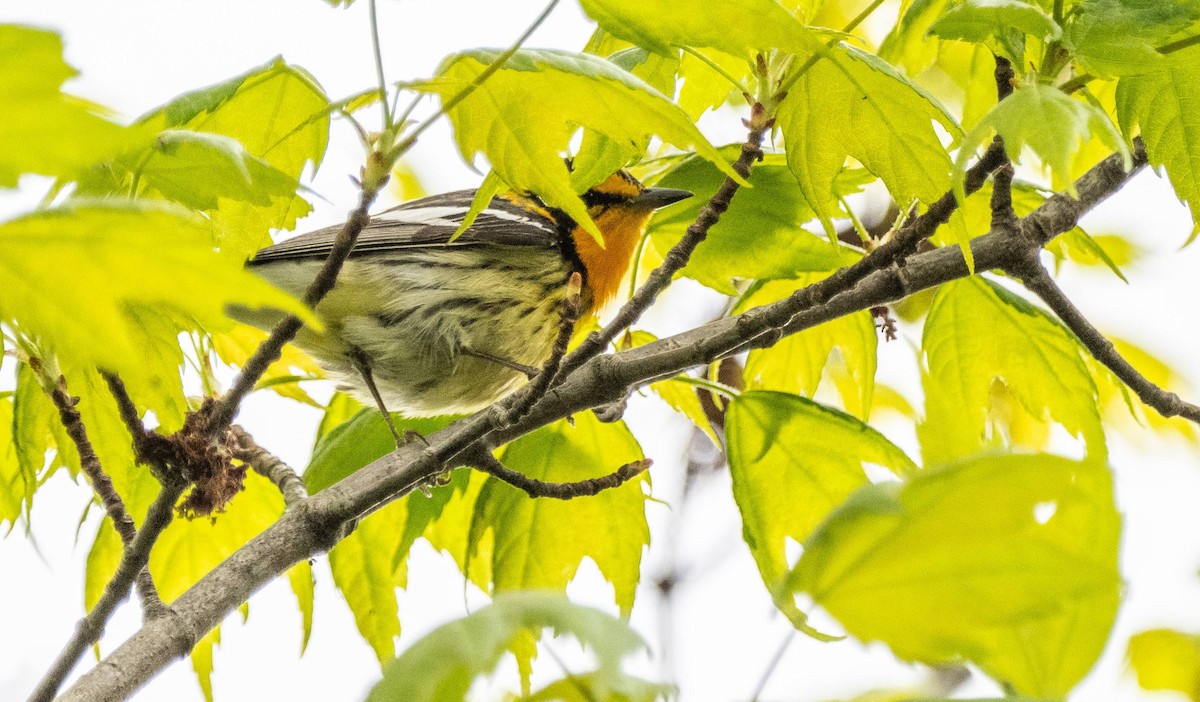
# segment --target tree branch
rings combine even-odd
[[[346,524],[407,493],[441,471],[448,460],[490,432],[488,440],[503,443],[570,414],[618,400],[636,386],[749,349],[772,344],[772,337],[763,334],[762,318],[783,317],[778,335],[791,334],[849,313],[892,302],[911,293],[969,275],[960,249],[946,246],[860,276],[855,285],[838,289],[820,305],[794,310],[790,298],[620,353],[592,358],[544,396],[524,419],[498,430],[492,407],[427,436],[428,447],[411,443],[375,461],[297,505],[199,581],[172,604],[173,618],[152,620],[76,683],[61,699],[72,702],[125,698],[175,659],[186,654],[197,639],[222,621],[256,590],[301,560],[330,549],[344,535]],[[1144,148],[1135,151],[1134,169],[1126,172],[1120,155],[1107,158],[1076,183],[1077,201],[1065,196],[1053,196],[1023,222],[1036,221],[1036,236],[998,237],[989,233],[970,241],[978,270],[1001,268],[1027,255],[1028,250],[1071,228],[1082,214],[1121,188],[1146,163]]]
[[[132,540],[127,544],[117,569],[95,606],[78,622],[75,632],[29,698],[29,702],[49,702],[86,650],[101,637],[105,626],[114,610],[127,596],[132,582],[146,569],[151,549],[160,534],[171,523],[175,505],[184,487],[183,482],[170,482],[165,484],[147,513],[145,521]],[[144,627],[172,618],[165,616],[154,616],[146,619]],[[163,614],[171,611],[159,601]]]
[[[236,443],[233,456],[248,465],[261,475],[272,481],[283,496],[286,507],[290,509],[309,496],[303,481],[295,471],[282,460],[258,444],[253,437],[239,425],[231,425],[230,431]]]
[[[465,461],[468,465],[525,492],[532,498],[546,497],[563,500],[596,495],[603,491],[620,486],[647,470],[652,464],[650,459],[642,459],[623,465],[614,472],[597,478],[565,483],[546,482],[528,477],[521,473],[508,468],[489,451],[481,448]]]
[[[1134,391],[1142,402],[1155,410],[1164,417],[1181,416],[1200,425],[1200,407],[1183,400],[1176,394],[1160,388],[1135,369],[1116,349],[1111,341],[1095,328],[1082,312],[1075,306],[1042,265],[1038,262],[1035,266],[1013,267],[1010,272],[1020,278],[1025,287],[1040,297],[1094,357],[1108,368],[1123,382]]]

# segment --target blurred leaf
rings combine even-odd
[[[307,168],[313,174],[319,168],[327,148],[330,119],[329,100],[313,77],[301,68],[290,65],[278,58],[229,80],[182,95],[141,118],[140,122],[156,130],[179,129],[223,135],[237,140],[249,154],[295,180],[299,180]],[[291,229],[298,219],[311,211],[311,207],[294,189],[273,194],[268,203],[224,201],[213,215],[219,229],[222,248],[242,260],[256,249],[270,244],[270,229]]]
[[[950,0],[911,0],[902,4],[899,20],[880,44],[878,54],[881,59],[902,68],[909,76],[918,76],[936,61],[938,55],[940,42],[928,36],[930,28],[936,20],[942,16]]]
[[[1053,189],[1074,192],[1071,170],[1073,156],[1079,145],[1095,136],[1114,151],[1122,153],[1128,161],[1130,157],[1128,147],[1107,115],[1101,110],[1087,102],[1075,99],[1055,87],[1043,84],[1034,79],[1022,82],[1007,98],[997,103],[964,138],[954,164],[954,186],[960,201],[965,200],[964,181],[967,162],[974,156],[976,149],[996,132],[1003,138],[1006,152],[1012,160],[1019,161],[1023,149],[1030,148],[1050,170]]]
[[[559,594],[543,592],[520,592],[498,595],[493,603],[466,617],[441,626],[418,641],[385,668],[384,677],[371,691],[367,702],[451,702],[465,699],[471,684],[477,677],[491,673],[517,638],[527,631],[536,633],[550,627],[556,634],[570,634],[591,651],[597,660],[598,668],[588,676],[599,699],[612,699],[609,693],[638,688],[641,681],[629,678],[621,669],[622,658],[645,647],[644,642],[624,621],[595,609],[575,605]]]
[[[71,180],[79,176],[86,168],[115,156],[144,137],[144,131],[115,124],[104,117],[102,108],[61,92],[61,84],[76,75],[76,71],[64,62],[61,38],[54,32],[9,24],[0,26],[0,113],[5,116],[0,125],[0,188],[15,187],[21,173],[35,173]]]
[[[1167,60],[1155,47],[1200,18],[1200,6],[1192,0],[1081,0],[1072,7],[1063,42],[1071,51],[1083,71],[1103,78],[1134,74],[1160,69]]]
[[[719,108],[732,99],[737,100],[741,96],[736,94],[737,88],[727,77],[704,61],[689,52],[685,52],[680,56],[679,70],[680,84],[677,103],[695,121],[708,110]],[[751,62],[745,57],[736,56],[712,49],[705,49],[702,55],[743,86],[748,86],[753,74]]]
[[[787,161],[809,205],[814,209],[832,238],[834,234],[831,218],[838,214],[828,204],[828,193],[834,192],[834,180],[848,157],[853,157],[885,183],[897,202],[907,202],[914,197],[929,205],[950,189],[950,159],[933,125],[938,124],[956,140],[961,133],[952,116],[931,96],[878,57],[843,44],[830,51],[830,55],[815,64],[793,87],[779,108],[778,123],[787,143]]]
[[[852,414],[865,419],[869,415],[876,371],[877,335],[873,319],[869,312],[863,310],[787,336],[769,348],[752,350],[747,359],[744,377],[748,388],[784,391],[813,398],[827,372],[834,378],[845,408]],[[739,312],[780,300],[815,281],[815,276],[795,281],[776,281],[764,284],[740,302],[735,311]],[[828,365],[835,348],[839,353],[842,364]]]
[[[1080,355],[1080,348],[1074,336],[1038,308],[993,283],[976,276],[943,285],[938,292],[925,325],[922,347],[926,368],[923,375],[926,400],[926,420],[917,427],[926,466],[935,466],[974,454],[986,445],[991,386],[996,381],[1001,381],[1026,411],[1039,420],[1047,417],[1061,424],[1070,434],[1083,439],[1089,452],[1100,458],[1106,453],[1104,434],[1100,423],[1096,387]]]
[[[1140,127],[1151,165],[1165,169],[1178,197],[1192,211],[1193,221],[1197,221],[1196,207],[1200,200],[1200,108],[1200,49],[1192,48],[1169,56],[1164,69],[1143,75],[1126,77],[1120,80],[1117,91],[1117,114],[1124,131],[1130,136]],[[1198,222],[1193,229],[1193,239],[1200,228]]]
[[[476,547],[488,532],[495,538],[491,567],[496,592],[530,589],[565,590],[584,558],[590,558],[613,586],[616,604],[626,616],[631,610],[639,577],[642,552],[649,542],[643,489],[648,477],[643,476],[597,495],[565,501],[530,497],[525,493],[492,477],[487,480],[479,496],[470,533],[471,553],[477,557]],[[578,481],[610,474],[622,465],[642,458],[641,449],[622,421],[604,425],[589,412],[575,415],[573,427],[563,420],[536,431],[508,445],[501,458],[506,466],[532,479],[550,482]],[[602,529],[579,529],[580,524],[605,525]]]
[[[651,391],[658,395],[673,410],[682,414],[687,418],[712,441],[713,445],[719,448],[721,443],[706,413],[698,392],[698,387],[688,382],[683,378],[678,377],[650,384]]]
[[[814,532],[790,580],[795,589],[807,592],[859,640],[882,640],[902,659],[934,664],[962,659],[975,663],[996,680],[1032,697],[1063,698],[1091,667],[1104,648],[1119,604],[1122,585],[1117,561],[1121,519],[1113,502],[1111,478],[1105,466],[1094,461],[1081,463],[1043,454],[981,457],[917,475],[904,484],[871,485],[859,491]]]
[[[729,54],[742,56],[769,49],[781,49],[794,54],[806,55],[818,50],[819,43],[815,35],[774,0],[727,0],[717,3],[698,3],[682,4],[668,0],[581,0],[584,11],[604,29],[614,35],[661,55],[672,55],[675,46],[714,48]]]
[[[787,572],[786,543],[790,539],[802,544],[815,527],[854,491],[869,482],[862,465],[869,463],[886,467],[901,476],[916,471],[916,467],[902,451],[877,432],[851,416],[791,394],[748,391],[732,401],[727,416],[727,449],[734,496],[743,519],[743,534],[766,585],[781,609],[798,627],[807,628],[804,614],[796,607],[790,593],[780,593],[780,581]]]
[[[31,498],[30,485],[18,459],[17,446],[11,439],[11,433],[9,440],[0,441],[0,529],[7,522],[9,526],[5,533],[11,530],[17,519],[21,515],[23,507]],[[14,414],[13,401],[11,397],[0,397],[0,427],[12,427]]]
[[[295,194],[299,184],[294,178],[249,153],[236,139],[216,134],[173,129],[160,132],[153,151],[141,161],[136,172],[145,186],[156,190],[165,197],[195,209],[207,210],[216,209],[221,197],[262,206],[271,204],[272,198],[289,197]]]
[[[1182,693],[1192,701],[1200,700],[1200,637],[1169,629],[1155,629],[1141,632],[1130,637],[1126,656],[1129,663],[1136,675],[1139,686],[1146,690],[1168,690]]]
[[[572,674],[567,678],[556,680],[530,695],[521,697],[519,702],[594,702],[601,699],[611,702],[654,702],[658,700],[675,699],[675,688],[669,685],[654,683],[629,676],[622,676],[620,680],[610,682],[609,686],[600,685],[596,675],[591,673]]]
[[[535,191],[550,205],[559,208],[599,238],[599,233],[571,183],[570,174],[562,157],[576,128],[580,125],[621,143],[638,142],[649,134],[682,149],[694,148],[698,154],[716,163],[724,172],[741,180],[678,106],[638,78],[606,60],[591,55],[549,50],[518,52],[488,80],[448,113],[462,155],[470,163],[479,152],[485,154],[497,175],[513,189]],[[439,94],[443,101],[450,99],[499,57],[498,51],[474,50],[450,56],[437,71],[440,79],[425,85],[425,89]],[[530,103],[542,106],[535,113],[528,109]]]
[[[174,209],[142,202],[74,203],[0,223],[0,261],[7,284],[4,298],[0,302],[0,316],[41,340],[48,348],[83,365],[98,366],[120,374],[127,382],[151,385],[158,379],[169,388],[178,388],[178,367],[147,367],[144,349],[151,340],[144,322],[150,309],[168,313],[179,323],[223,325],[225,306],[274,307],[296,313],[315,324],[312,314],[301,303],[242,269],[241,262],[213,251],[207,227]]]
[[[740,191],[689,260],[681,274],[725,294],[738,294],[736,280],[793,278],[802,273],[833,270],[854,261],[858,256],[851,248],[835,245],[803,229],[800,224],[817,216],[780,155],[768,155],[763,163],[754,165],[751,177],[754,187]],[[654,215],[649,230],[656,249],[666,251],[681,239],[702,208],[717,191],[725,179],[724,173],[700,158],[688,158],[657,182],[654,186],[690,190],[696,196],[662,209]],[[861,172],[844,172],[837,177],[833,190],[820,195],[830,209],[837,208],[836,197],[856,191],[861,185]],[[735,159],[740,145],[722,147],[721,153]]]

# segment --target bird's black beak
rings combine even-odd
[[[646,188],[640,194],[633,198],[633,204],[651,209],[658,209],[693,196],[692,192],[686,190],[666,188]]]

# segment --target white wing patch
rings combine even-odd
[[[373,216],[373,219],[407,224],[456,227],[460,224],[468,208],[453,206],[432,206],[409,209],[395,210],[389,211]]]
[[[543,221],[520,214],[494,208],[487,208],[480,214],[491,216],[503,220],[518,222],[522,224],[532,226],[547,232],[555,231]]]

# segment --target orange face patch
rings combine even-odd
[[[577,226],[572,233],[578,255],[587,272],[586,283],[592,294],[592,304],[588,312],[593,313],[614,298],[631,263],[634,250],[644,231],[652,213],[650,209],[630,207],[609,207],[605,208],[594,208],[593,219],[604,236],[605,247],[601,248],[592,235]]]

